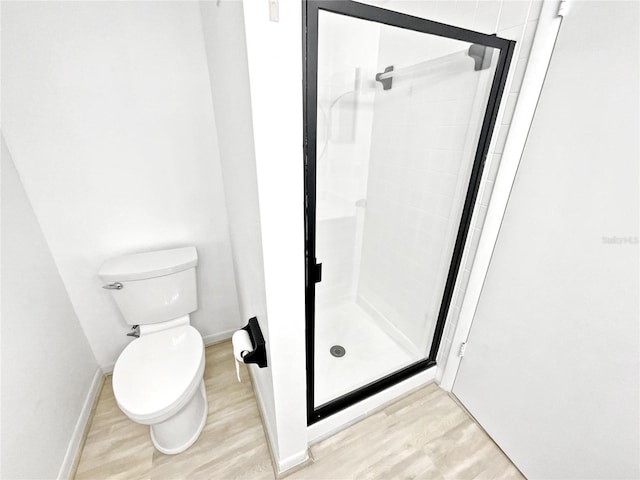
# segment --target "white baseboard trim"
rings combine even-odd
[[[308,449],[303,450],[284,459],[278,460],[278,467],[277,478],[281,478],[294,472],[305,466],[309,463],[310,457],[309,459]]]
[[[235,328],[221,332],[203,336],[203,339],[205,346],[213,345],[214,344],[230,339],[235,331],[239,328]]]
[[[275,443],[275,439],[268,425],[265,406],[261,391],[256,386],[257,381],[254,377],[254,374],[251,370],[248,365],[244,365],[248,373],[260,415],[267,442],[268,447],[274,470],[277,464],[277,457],[276,453],[277,449],[277,444]]]
[[[83,445],[83,441],[88,424],[98,393],[100,392],[104,376],[103,370],[99,367],[95,373],[92,382],[88,391],[78,419],[75,426],[72,434],[63,460],[57,476],[57,480],[69,479],[72,474]]]
[[[251,368],[247,367],[254,394],[260,415],[265,434],[274,472],[277,479],[281,478],[297,470],[303,466],[309,461],[308,448],[303,451],[290,456],[284,459],[279,459],[277,443],[274,434],[269,427],[265,413],[265,404],[260,389],[256,388],[256,380]]]
[[[435,380],[436,368],[430,368],[427,370],[419,373],[397,384],[354,405],[334,414],[327,418],[309,426],[307,430],[309,445],[317,443],[339,432],[363,419],[379,410]]]

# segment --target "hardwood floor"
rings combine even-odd
[[[314,463],[292,475],[289,479],[407,479],[412,478],[429,479],[519,479],[524,478],[503,453],[463,409],[435,384],[430,384],[373,415],[311,448]]]
[[[181,454],[170,456],[162,454],[153,447],[149,435],[149,427],[137,424],[127,418],[119,409],[114,398],[110,376],[106,379],[77,469],[76,479],[166,479],[189,478],[216,479],[238,478],[255,479],[274,479],[273,469],[259,413],[246,367],[241,368],[242,383],[237,382],[230,341],[206,347],[205,385],[209,404],[207,424],[194,445]]]
[[[184,453],[172,456],[163,455],[152,447],[148,427],[131,421],[117,408],[109,376],[102,390],[78,465],[76,479],[270,479],[275,479],[258,409],[246,369],[241,367],[242,383],[236,381],[230,342],[207,347],[205,378],[209,407],[207,423],[198,441]],[[291,479],[387,479],[410,478],[433,479],[508,479],[523,478],[509,460],[473,420],[443,391],[434,384],[427,386],[330,438],[311,447],[312,463],[286,478]]]

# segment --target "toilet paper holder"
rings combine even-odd
[[[248,324],[241,329],[247,331],[252,343],[253,351],[246,354],[243,358],[245,364],[255,363],[261,368],[267,367],[266,344],[263,335],[256,317],[249,318]]]

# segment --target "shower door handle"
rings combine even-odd
[[[315,263],[314,274],[314,283],[318,283],[322,281],[322,263]]]

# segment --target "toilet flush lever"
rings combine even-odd
[[[134,325],[131,329],[131,331],[125,335],[138,338],[140,335],[140,329],[139,325]]]
[[[114,289],[119,290],[123,288],[123,287],[122,283],[118,282],[116,282],[114,283],[108,284],[103,286],[102,288],[107,289]]]

